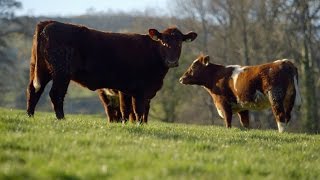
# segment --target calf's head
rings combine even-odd
[[[154,40],[159,42],[160,48],[159,50],[161,55],[162,60],[164,60],[164,64],[169,68],[173,67],[177,67],[179,64],[179,59],[181,52],[182,42],[190,42],[194,40],[197,36],[198,35],[194,32],[190,32],[186,34],[181,33],[181,31],[176,28],[169,28],[167,29],[161,33],[159,32],[155,29],[149,29],[149,36]]]
[[[195,60],[194,61],[187,70],[181,77],[178,81],[182,84],[195,85],[203,85],[207,82],[205,82],[209,68],[208,69],[209,63],[209,56],[203,56],[201,55]]]

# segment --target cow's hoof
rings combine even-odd
[[[138,126],[142,126],[143,124],[143,122],[141,121],[137,121],[136,125]]]
[[[34,113],[27,112],[27,115],[29,118],[34,117]]]
[[[61,120],[65,119],[64,115],[63,114],[61,115],[62,114],[57,114],[56,116],[57,120]]]

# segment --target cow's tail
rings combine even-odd
[[[294,64],[293,65],[293,60],[289,61],[287,61],[290,68],[290,73],[293,78],[293,80],[295,91],[295,98],[294,103],[298,108],[299,109],[302,103],[301,94],[300,94],[298,78],[298,70]]]
[[[52,21],[45,21],[37,24],[34,35],[33,40],[32,52],[31,59],[30,77],[33,83],[34,89],[35,87],[35,92],[39,91],[41,87],[41,79],[40,81],[41,74],[41,70],[44,69],[40,67],[45,63],[43,60],[42,56],[40,48],[41,48],[41,43],[43,40],[42,36],[41,38],[41,33],[43,33],[45,27],[50,23],[52,23]]]
[[[33,83],[34,89],[35,87],[35,92],[39,91],[39,90],[41,87],[40,81],[38,75],[38,54],[39,50],[38,39],[40,38],[38,38],[41,32],[40,30],[39,32],[39,25],[38,25],[35,31],[35,33],[33,39],[33,43],[31,59],[31,76]]]

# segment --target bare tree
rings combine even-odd
[[[8,48],[5,38],[10,34],[17,31],[17,25],[11,24],[11,22],[15,20],[13,20],[14,15],[14,11],[22,6],[20,2],[13,0],[0,0],[0,57],[1,61],[0,62],[1,66],[0,71],[0,96],[4,96],[4,92],[8,91],[7,77],[11,75],[15,69],[11,67],[15,65],[12,61],[13,54],[14,52]],[[0,104],[2,103],[3,97],[0,97]]]
[[[302,42],[298,48],[301,48],[303,85],[304,85],[304,101],[305,127],[308,131],[313,132],[318,132],[319,130],[318,112],[317,105],[316,76],[316,56],[317,58],[316,52],[319,51],[314,49],[319,42],[314,41],[319,34],[319,25],[315,24],[320,21],[320,2],[316,0],[295,0],[288,6],[290,7],[289,18],[291,22],[291,27],[295,33],[296,36],[301,37]]]

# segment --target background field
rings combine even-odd
[[[198,36],[193,42],[183,44],[178,67],[170,69],[164,80],[163,87],[152,100],[149,114],[152,119],[172,123],[186,123],[202,125],[222,125],[223,123],[208,93],[201,87],[185,86],[179,83],[179,79],[183,73],[197,57],[201,53],[210,55],[211,62],[226,65],[238,64],[243,65],[254,65],[261,64],[284,58],[293,59],[299,73],[299,86],[303,101],[300,112],[293,111],[290,130],[292,132],[320,133],[320,116],[319,112],[320,90],[320,0],[314,0],[184,0],[168,0],[167,6],[162,4],[167,11],[167,15],[155,13],[161,9],[157,6],[156,10],[140,9],[136,11],[117,12],[106,9],[97,11],[90,7],[90,3],[96,5],[98,1],[86,1],[88,10],[82,14],[66,16],[35,16],[33,13],[15,16],[23,7],[27,7],[30,1],[12,0],[0,0],[0,107],[19,109],[25,109],[26,103],[26,88],[29,82],[29,69],[33,34],[37,23],[46,20],[54,20],[69,23],[79,24],[102,31],[125,33],[136,33],[147,34],[149,28],[155,28],[161,31],[171,26],[176,26],[184,33],[191,31],[197,32]],[[71,83],[65,101],[64,108],[66,113],[103,114],[104,110],[96,93]],[[269,110],[260,112],[250,112],[250,122],[253,127],[261,129],[269,129],[276,128],[273,113]],[[48,94],[52,83],[49,83],[36,108],[41,111],[51,111],[51,103]],[[75,1],[74,6],[68,10],[67,2],[63,5],[67,14],[73,11],[81,2]],[[59,1],[49,0],[44,3],[46,8],[55,10],[54,6],[47,6],[54,1],[54,5],[59,5]],[[117,0],[116,2],[127,5],[124,0]],[[150,0],[148,4],[155,4],[155,0]],[[237,123],[239,118],[235,117],[233,122]],[[35,6],[42,4],[32,1]],[[98,9],[104,9],[101,5]]]
[[[104,178],[121,179],[250,179],[320,179],[320,135],[314,135],[287,133],[280,134],[275,130],[242,130],[237,128],[227,129],[222,127],[178,124],[167,123],[151,120],[148,125],[138,126],[129,123],[124,126],[120,124],[107,124],[104,116],[92,115],[68,115],[66,120],[60,121],[54,120],[54,114],[37,112],[35,118],[27,118],[24,111],[0,108],[0,179],[100,179]]]

